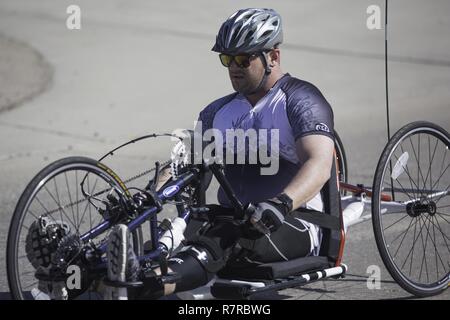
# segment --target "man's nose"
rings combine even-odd
[[[237,64],[235,60],[233,59],[230,64],[229,67],[230,70],[239,70],[240,68]]]

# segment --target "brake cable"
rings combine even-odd
[[[158,134],[152,133],[154,134],[145,135],[131,140],[119,146],[108,152],[99,159],[96,161],[100,162],[107,157],[110,156],[114,155],[114,152],[130,144],[135,143],[142,140],[150,138],[154,138],[164,136],[174,137],[180,140],[181,141],[184,139],[180,137],[173,134],[164,133],[162,134]],[[93,198],[98,201],[104,202],[102,200],[95,197],[95,196],[85,192],[84,187],[84,183],[89,173],[86,173],[86,174],[80,184],[82,193],[88,200],[91,204],[95,206],[91,201],[90,199]],[[134,179],[129,179],[128,182],[133,180],[144,175],[144,173],[147,173],[152,171],[156,168],[151,168],[153,169],[148,170],[143,173],[139,174],[134,177],[131,177]]]

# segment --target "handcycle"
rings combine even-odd
[[[183,144],[177,144],[177,157],[161,164],[156,163],[153,177],[144,188],[130,187],[102,162],[83,157],[70,157],[59,160],[47,166],[29,183],[16,206],[9,230],[7,248],[7,274],[12,297],[16,299],[101,299],[105,287],[140,287],[142,282],[112,283],[106,279],[106,240],[111,227],[119,223],[127,224],[132,234],[134,251],[142,263],[160,267],[162,272],[159,281],[165,284],[178,281],[178,275],[167,271],[167,260],[176,248],[173,221],[158,222],[157,215],[166,204],[176,204],[177,218],[186,222],[207,217],[205,192],[213,175],[221,185],[234,207],[236,220],[244,222],[253,211],[250,205],[240,203],[223,173],[223,166],[214,162],[196,165],[180,159],[186,159]],[[342,263],[347,227],[370,219],[370,215],[362,216],[365,206],[371,205],[371,215],[376,243],[384,264],[396,282],[403,288],[416,296],[423,297],[438,294],[449,287],[449,213],[449,161],[447,157],[450,141],[449,133],[435,124],[421,121],[408,124],[402,128],[389,140],[380,157],[371,188],[349,184],[347,180],[348,171],[343,143],[337,136],[335,158],[329,180],[321,190],[324,207],[323,214],[305,214],[301,218],[319,225],[324,230],[319,255],[243,268],[227,266],[207,286],[179,295],[191,299],[214,298],[252,299],[261,293],[299,286],[330,277],[339,278],[345,275],[348,267]],[[173,176],[161,189],[156,190],[160,169],[169,166]],[[68,285],[74,267],[81,273],[78,286]],[[149,221],[150,244],[145,246],[142,225]]]

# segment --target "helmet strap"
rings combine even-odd
[[[263,77],[258,86],[254,90],[247,94],[249,95],[257,93],[261,88],[263,88],[267,80],[268,75],[271,73],[271,70],[268,63],[267,58],[267,57],[263,51],[260,56],[262,56],[262,60],[265,70]]]

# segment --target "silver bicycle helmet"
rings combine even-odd
[[[239,10],[229,17],[222,25],[216,38],[216,42],[212,51],[234,55],[241,53],[248,53],[248,54],[271,49],[283,41],[281,17],[277,12],[271,9],[249,8]]]

